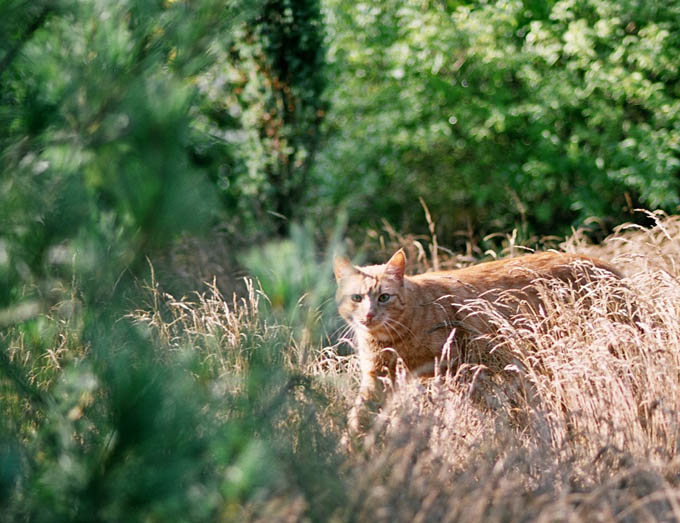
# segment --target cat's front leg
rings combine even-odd
[[[351,431],[355,433],[365,432],[370,425],[373,417],[383,403],[386,395],[386,390],[384,378],[390,374],[385,369],[384,363],[380,357],[380,353],[369,344],[360,343],[358,353],[361,376],[359,393],[351,410],[348,417],[348,425]]]

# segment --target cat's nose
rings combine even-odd
[[[366,315],[366,319],[367,321],[371,321],[375,316],[375,314],[376,313],[368,311]]]

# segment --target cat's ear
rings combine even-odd
[[[403,281],[405,271],[406,259],[405,254],[403,249],[399,249],[390,259],[386,264],[385,272],[393,277],[399,281]]]
[[[340,256],[335,256],[333,262],[333,268],[336,280],[338,283],[344,278],[357,272],[353,265],[349,261],[348,259]]]

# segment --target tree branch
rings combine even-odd
[[[41,11],[26,29],[21,37],[14,47],[10,49],[8,53],[0,61],[0,80],[3,74],[14,60],[23,46],[39,28],[43,25],[46,20],[48,15],[53,8],[50,6],[44,6]]]

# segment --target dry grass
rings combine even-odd
[[[585,252],[611,261],[627,274],[624,289],[605,278],[591,282],[585,296],[577,296],[565,285],[545,282],[546,296],[550,296],[543,320],[527,317],[519,328],[497,317],[498,334],[490,342],[517,361],[506,369],[518,379],[495,380],[486,369],[468,369],[426,385],[403,383],[351,460],[358,483],[356,505],[359,520],[412,521],[652,521],[680,519],[679,433],[680,385],[680,288],[677,263],[680,246],[680,220],[657,215],[657,226],[649,230],[625,226],[599,246],[587,245],[580,235],[567,241],[566,251]],[[487,401],[482,408],[473,393],[484,385],[496,401]]]
[[[668,216],[661,211],[652,212],[646,211],[639,211],[655,222],[655,226],[648,229],[632,224],[623,224],[616,228],[616,232],[599,245],[591,245],[582,231],[577,231],[561,245],[566,252],[580,252],[610,260],[618,266],[627,274],[638,274],[642,272],[665,272],[673,276],[678,276],[680,269],[679,261],[680,257],[680,216]]]
[[[243,375],[248,363],[243,353],[277,343],[280,364],[309,377],[329,400],[329,410],[316,417],[322,431],[347,445],[341,449],[346,505],[331,515],[337,521],[680,521],[680,288],[678,258],[680,247],[680,218],[657,215],[657,226],[649,230],[623,227],[600,246],[588,245],[579,234],[565,242],[564,250],[590,253],[612,262],[627,274],[623,288],[605,277],[592,280],[584,296],[556,282],[542,282],[547,298],[542,318],[527,316],[519,326],[496,317],[497,333],[487,341],[503,354],[507,364],[499,376],[482,367],[463,366],[455,373],[422,383],[402,378],[367,435],[348,441],[342,413],[349,410],[359,385],[355,356],[340,355],[336,345],[318,349],[312,362],[296,357],[296,349],[284,327],[266,323],[260,310],[263,297],[251,283],[245,297],[226,301],[214,286],[192,301],[165,296],[152,286],[154,302],[146,312],[136,312],[138,320],[150,325],[169,348],[191,346],[214,368],[217,376]],[[291,496],[288,511],[285,498],[254,500],[257,507],[276,506],[279,516],[301,514],[300,506],[311,506],[318,500]],[[414,259],[427,266],[434,266],[424,240],[403,246],[424,253]],[[442,268],[461,264],[461,260],[430,249]],[[250,508],[243,513],[272,514],[266,509]],[[384,245],[387,252],[397,245]]]

